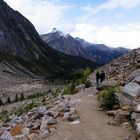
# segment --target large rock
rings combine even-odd
[[[46,115],[42,118],[42,122],[40,128],[40,129],[42,132],[48,129],[48,125],[52,125],[57,123],[57,120],[54,118]]]
[[[117,85],[117,81],[113,80],[111,80],[105,79],[107,80],[103,81],[104,82],[100,85],[105,86],[116,86]]]
[[[68,118],[70,115],[70,113],[69,112],[65,112],[63,116],[64,118],[64,119],[68,120]]]
[[[38,113],[42,115],[44,115],[46,111],[46,107],[44,106],[40,106],[38,110]]]
[[[139,121],[136,125],[136,127],[137,137],[139,137],[140,135],[140,123]]]
[[[22,131],[22,134],[28,135],[30,133],[30,129],[28,128],[24,128],[20,131]]]
[[[109,110],[111,111],[107,111],[106,114],[109,116],[113,116],[113,117],[119,112],[116,110]]]
[[[68,120],[71,121],[75,121],[79,119],[79,116],[78,115],[74,115],[72,116],[68,116]]]
[[[32,128],[34,130],[40,129],[40,127],[41,123],[39,122],[34,122]]]
[[[68,99],[64,99],[64,100],[54,107],[53,109],[57,111],[62,111],[66,109],[67,108],[69,108],[69,100]]]
[[[133,99],[138,98],[136,97],[140,96],[140,85],[133,81],[127,84],[123,87],[122,86],[121,91],[124,95],[125,96],[129,97],[127,98]]]
[[[4,132],[3,133],[0,137],[0,140],[14,140],[11,135],[10,132],[6,131]]]
[[[48,116],[44,116],[42,119],[41,125],[40,128],[41,131],[44,131],[48,129],[48,125],[47,122],[48,124],[47,118],[48,120]]]
[[[128,76],[128,80],[129,82],[133,80],[138,77],[140,77],[140,69],[138,69],[134,71]]]
[[[14,140],[28,140],[28,139],[27,135],[23,134],[15,136],[14,135]]]
[[[76,108],[70,108],[70,115],[72,115],[76,114]]]
[[[51,117],[47,119],[47,125],[50,125],[58,123],[57,122],[57,120],[52,117]]]
[[[48,110],[48,112],[47,110],[45,114],[49,116],[53,116],[55,119],[59,114],[59,112],[55,110],[51,109]]]
[[[126,111],[119,109],[117,113],[114,118],[115,122],[119,125],[123,123],[124,122],[128,121],[128,120],[130,117],[129,109],[128,111]]]
[[[135,108],[135,112],[138,113],[140,113],[140,104],[137,104]]]

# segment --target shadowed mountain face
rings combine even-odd
[[[113,59],[118,57],[128,52],[129,52],[129,50],[122,48],[111,48],[103,44],[93,44],[89,43],[82,39],[78,38],[74,38],[70,35],[65,35],[60,31],[59,31],[55,28],[54,27],[53,31],[47,34],[41,35],[42,39],[47,43],[53,48],[57,50],[66,54],[72,55],[73,56],[77,56],[95,61],[100,64],[104,64],[107,63]]]
[[[89,59],[89,57],[82,45],[79,41],[75,39],[69,34],[66,35],[64,34],[60,31],[59,31],[55,28],[53,28],[52,32],[41,36],[43,40],[47,43],[53,48],[59,51],[69,55],[82,57],[88,59]]]
[[[77,57],[72,57],[59,52],[51,48],[45,43],[42,40],[37,32],[34,27],[28,19],[27,19],[18,12],[12,9],[2,0],[0,2],[0,63],[6,62],[6,64],[8,63],[14,67],[16,67],[16,71],[21,71],[27,75],[32,76],[34,75],[45,76],[53,78],[64,78],[68,77],[74,72],[88,66],[90,67],[94,67],[97,65],[91,61]],[[20,73],[16,72],[15,73],[20,75]]]

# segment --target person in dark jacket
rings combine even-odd
[[[100,79],[100,75],[101,76],[99,72],[97,70],[96,77],[96,81],[97,87],[98,87]]]
[[[105,72],[102,70],[100,77],[100,82],[102,83],[105,79]]]

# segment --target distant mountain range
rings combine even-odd
[[[103,44],[93,44],[88,42],[84,40],[79,38],[75,38],[73,37],[69,34],[65,35],[64,33],[60,31],[55,28],[50,33],[42,35],[41,36],[42,39],[53,48],[57,50],[66,54],[72,55],[73,56],[77,56],[88,59],[89,61],[89,59],[98,63],[99,64],[105,64],[114,59],[124,54],[129,52],[130,50],[124,48],[118,47],[120,48],[112,48],[107,46]]]
[[[0,68],[1,66],[0,72],[7,74],[9,74],[19,76],[30,77],[34,78],[39,76],[43,77],[52,78],[67,78],[71,76],[74,72],[80,71],[84,68],[88,67],[95,68],[97,65],[93,62],[84,58],[82,59],[79,57],[75,57],[69,56],[51,48],[48,44],[44,43],[39,35],[30,21],[23,16],[17,11],[16,11],[11,8],[2,0],[0,0]]]

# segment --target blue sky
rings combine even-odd
[[[140,47],[140,38],[139,40],[140,32],[140,19],[139,15],[140,11],[140,0],[11,0],[5,0],[11,7],[19,11],[31,21],[35,26],[38,32],[41,34],[49,32],[54,27],[55,27],[67,34],[68,33],[75,37],[80,37],[90,42],[97,43],[103,43],[109,46],[114,47],[118,47],[135,48]]]

